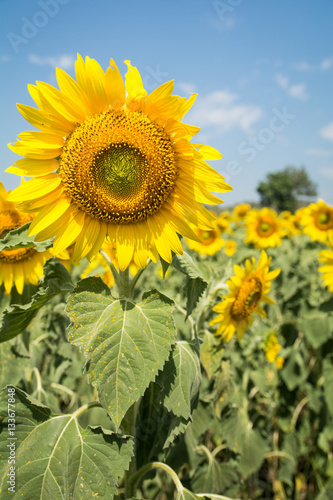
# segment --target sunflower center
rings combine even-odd
[[[333,214],[328,211],[324,212],[320,212],[315,218],[315,224],[319,230],[327,230],[332,228],[333,226]]]
[[[217,236],[217,232],[213,230],[211,231],[206,231],[200,230],[199,235],[200,239],[202,240],[202,244],[206,246],[210,245],[212,243],[216,240]]]
[[[66,193],[82,210],[94,217],[111,223],[122,224],[137,222],[145,219],[159,210],[174,189],[178,171],[175,152],[171,140],[162,127],[150,121],[148,117],[141,113],[120,111],[109,109],[80,125],[68,138],[60,159],[60,172]]]
[[[257,306],[261,298],[262,294],[262,283],[260,279],[256,277],[254,277],[247,281],[242,284],[230,311],[232,318],[238,321],[245,319],[251,315]]]
[[[3,261],[8,263],[12,263],[25,260],[29,260],[36,252],[35,248],[34,247],[31,247],[27,248],[22,248],[16,249],[2,250],[0,253],[0,261]]]
[[[258,225],[258,235],[264,238],[271,236],[274,233],[275,229],[275,224],[273,221],[261,220]]]

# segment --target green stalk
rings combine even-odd
[[[159,462],[153,462],[148,464],[147,464],[140,469],[130,478],[129,483],[130,488],[129,489],[130,494],[132,497],[135,493],[135,487],[140,478],[150,470],[155,468],[159,468],[165,471],[169,474],[173,481],[176,487],[178,493],[184,489],[177,475],[174,470],[167,465],[163,463]],[[125,496],[129,499],[130,497]]]
[[[136,420],[139,409],[140,399],[130,407],[127,412],[122,423],[122,429],[124,434],[128,435],[133,436],[135,445],[136,443]],[[135,451],[130,463],[128,471],[125,471],[125,477],[124,475],[125,483],[125,498],[131,498],[134,494],[132,486],[131,477],[135,476],[137,468]]]

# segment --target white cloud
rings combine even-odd
[[[40,65],[47,65],[53,67],[53,68],[60,67],[63,69],[69,69],[74,66],[75,58],[74,56],[65,54],[55,57],[40,57],[34,54],[30,54],[28,57],[29,62],[33,64]]]
[[[227,91],[216,91],[206,96],[197,99],[196,107],[191,113],[191,122],[200,124],[200,126],[213,126],[217,127],[220,133],[225,132],[235,127],[239,127],[247,133],[251,133],[251,126],[261,118],[262,114],[261,108],[251,105],[237,104],[238,96]]]
[[[308,155],[320,157],[324,157],[331,156],[333,155],[333,151],[329,150],[317,149],[309,149],[307,150],[306,151],[307,156]]]
[[[177,85],[178,88],[183,92],[187,94],[191,94],[196,92],[196,89],[195,84],[188,82],[178,82]]]
[[[322,137],[329,140],[333,141],[333,122],[331,122],[320,130],[319,132]]]
[[[296,84],[289,87],[288,92],[289,95],[296,98],[300,100],[307,100],[309,96],[307,95],[306,91],[306,87],[304,83],[299,83],[301,84]]]
[[[280,87],[287,89],[289,83],[289,79],[287,76],[280,73],[278,73],[275,77],[276,81]]]
[[[333,66],[333,57],[329,58],[327,58],[321,61],[320,67],[322,70],[326,70]]]
[[[324,70],[324,71],[332,67],[333,65],[333,57],[329,57],[324,59],[318,64],[311,64],[304,60],[300,62],[293,65],[292,68],[301,71],[313,71]]]
[[[289,77],[281,73],[279,73],[275,75],[275,79],[279,86],[283,88],[287,93],[289,95],[300,100],[307,100],[309,97],[307,93],[306,92],[306,86],[304,83],[300,83],[291,85],[289,83]]]
[[[324,176],[329,179],[333,179],[333,166],[331,167],[324,167],[319,169],[319,172]]]

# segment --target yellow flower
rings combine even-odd
[[[281,346],[278,342],[277,335],[276,337],[275,333],[271,333],[267,338],[265,344],[265,352],[267,360],[271,363],[275,363],[278,369],[282,369],[284,362],[284,358],[278,355],[281,350]]]
[[[110,287],[114,285],[114,278],[112,273],[108,265],[105,260],[99,252],[93,258],[81,275],[82,280],[83,279],[89,276],[100,276],[103,281]],[[116,249],[112,243],[105,241],[103,245],[102,244],[102,249],[110,259],[114,266],[118,269],[117,254]],[[129,266],[130,273],[134,276],[139,269],[137,265],[132,261]]]
[[[237,248],[237,244],[236,242],[232,240],[227,240],[225,244],[225,251],[226,255],[230,257],[231,256],[236,252]]]
[[[260,302],[274,304],[273,300],[266,295],[270,291],[271,281],[279,275],[280,269],[269,272],[269,267],[271,258],[268,258],[266,252],[262,251],[257,267],[257,269],[255,259],[252,256],[252,262],[247,258],[244,269],[237,265],[234,266],[235,274],[227,283],[230,291],[225,297],[223,301],[215,306],[213,310],[219,313],[217,317],[209,323],[212,325],[219,324],[215,335],[220,337],[226,341],[230,341],[236,331],[238,340],[242,338],[244,333],[253,322],[253,314],[256,313],[263,317],[267,316],[264,310],[261,306]]]
[[[301,219],[301,223],[304,227],[303,231],[315,241],[319,241],[325,243],[331,240],[333,241],[333,207],[329,206],[324,201],[320,200],[316,203],[311,204],[303,211],[303,215]]]
[[[198,241],[187,239],[187,242],[190,248],[195,251],[202,255],[213,255],[217,253],[221,249],[224,244],[224,240],[220,237],[220,232],[217,226],[217,222],[215,220],[215,228],[211,230],[204,230],[196,228],[192,228],[198,237]]]
[[[217,227],[221,233],[226,232],[233,233],[233,231],[230,227],[230,219],[231,221],[230,215],[226,212],[222,212],[218,217],[215,222],[215,223]]]
[[[333,292],[333,249],[328,249],[326,250],[322,250],[319,254],[319,261],[325,265],[318,268],[319,272],[323,273],[322,278],[324,282],[324,283],[328,288],[330,292]]]
[[[250,210],[251,209],[251,205],[247,203],[243,203],[243,204],[236,205],[233,211],[233,220],[236,221],[243,221]]]
[[[281,238],[284,236],[285,232],[284,226],[282,222],[278,217],[275,211],[269,208],[265,207],[260,210],[254,209],[249,212],[245,220],[245,222],[247,229],[247,234],[245,242],[248,244],[253,244],[257,248],[263,249],[265,248],[279,246],[281,243]]]
[[[43,275],[43,265],[52,255],[50,251],[39,252],[32,246],[27,248],[9,249],[0,251],[0,284],[4,283],[5,291],[9,295],[14,284],[19,295],[23,293],[24,283],[37,285],[39,280]],[[14,204],[8,201],[8,194],[11,193],[6,191],[2,183],[0,181],[0,239],[3,239],[9,231],[20,227],[34,218],[33,214],[26,214],[16,210]]]
[[[20,203],[20,209],[37,212],[29,232],[39,241],[55,236],[54,249],[57,254],[75,242],[73,258],[77,262],[86,255],[89,260],[101,248],[106,236],[118,247],[117,259],[121,270],[125,270],[133,258],[139,267],[144,268],[149,257],[156,262],[159,255],[167,262],[172,262],[172,251],[182,255],[182,247],[178,234],[197,240],[197,236],[190,227],[190,223],[203,230],[211,230],[213,217],[202,204],[217,204],[222,201],[210,192],[225,192],[231,189],[224,181],[223,177],[204,161],[222,158],[221,154],[210,146],[189,142],[200,129],[180,122],[193,104],[196,96],[192,95],[188,100],[172,94],[173,82],[167,82],[148,95],[138,70],[125,60],[128,69],[124,83],[117,66],[112,59],[105,73],[95,60],[87,57],[85,62],[79,54],[75,66],[76,81],[61,69],[57,68],[57,79],[60,90],[42,82],[28,88],[38,108],[18,104],[19,112],[40,131],[21,132],[16,143],[9,145],[10,149],[26,158],[18,161],[6,171],[34,178],[11,194],[11,200]]]

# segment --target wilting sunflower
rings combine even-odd
[[[264,310],[261,306],[260,302],[274,304],[273,300],[266,295],[270,291],[271,281],[279,275],[280,269],[269,272],[269,267],[271,258],[268,258],[266,252],[262,251],[257,267],[257,269],[255,259],[252,256],[252,262],[247,258],[244,269],[237,265],[234,266],[235,274],[227,283],[230,291],[225,297],[223,301],[215,306],[213,310],[219,313],[217,317],[209,323],[212,325],[219,324],[215,336],[219,336],[226,341],[230,341],[236,331],[238,340],[242,339],[244,333],[253,322],[253,314],[256,313],[263,317],[267,316]]]
[[[333,247],[332,249],[322,250],[319,254],[319,262],[323,263],[325,265],[318,268],[318,271],[322,273],[322,278],[324,282],[324,283],[328,288],[330,292],[333,292]]]
[[[246,217],[245,222],[247,230],[247,234],[245,242],[248,244],[253,244],[257,248],[263,249],[265,248],[279,246],[281,243],[281,239],[285,234],[285,230],[283,222],[278,217],[275,211],[269,208],[265,207],[260,210],[256,209],[251,210]]]
[[[23,293],[24,283],[37,285],[39,280],[43,275],[43,264],[52,256],[50,251],[39,252],[32,246],[27,248],[9,249],[0,251],[0,284],[4,283],[5,291],[9,295],[14,284],[19,295]],[[3,239],[9,231],[20,227],[33,219],[34,215],[23,213],[16,210],[14,204],[8,201],[8,196],[10,192],[6,191],[2,183],[0,181],[0,239]]]
[[[191,239],[187,239],[187,242],[190,248],[195,251],[202,255],[215,255],[224,245],[224,241],[221,237],[220,231],[217,225],[217,221],[214,221],[214,229],[208,230],[204,230],[196,228],[192,228],[198,237],[199,241],[195,241]]]
[[[250,210],[251,209],[251,205],[247,203],[242,203],[244,204],[240,204],[236,205],[233,211],[233,220],[236,221],[243,221]]]
[[[319,241],[325,243],[331,239],[333,242],[333,207],[326,204],[323,200],[319,200],[317,203],[313,203],[304,209],[301,220],[301,224],[304,226],[303,231],[315,241]]]
[[[39,241],[55,236],[54,249],[57,254],[75,242],[73,257],[75,262],[86,255],[89,259],[101,248],[106,236],[117,245],[119,268],[125,270],[133,258],[140,268],[145,267],[148,256],[156,262],[159,254],[167,263],[172,261],[172,252],[182,254],[182,247],[178,234],[198,240],[189,223],[202,230],[211,230],[213,217],[202,204],[218,204],[222,201],[210,192],[230,191],[222,176],[204,161],[221,158],[221,153],[208,146],[189,142],[200,129],[180,122],[194,103],[196,95],[192,95],[188,100],[172,94],[173,82],[167,82],[148,95],[138,70],[125,60],[128,69],[124,83],[117,66],[112,59],[105,73],[94,59],[78,57],[75,66],[76,81],[61,69],[57,68],[57,79],[60,90],[42,82],[27,87],[38,108],[18,104],[19,112],[40,131],[21,132],[17,142],[8,146],[15,152],[27,158],[18,161],[6,171],[35,178],[13,192],[10,199],[20,204],[20,208],[37,213],[29,232]]]

